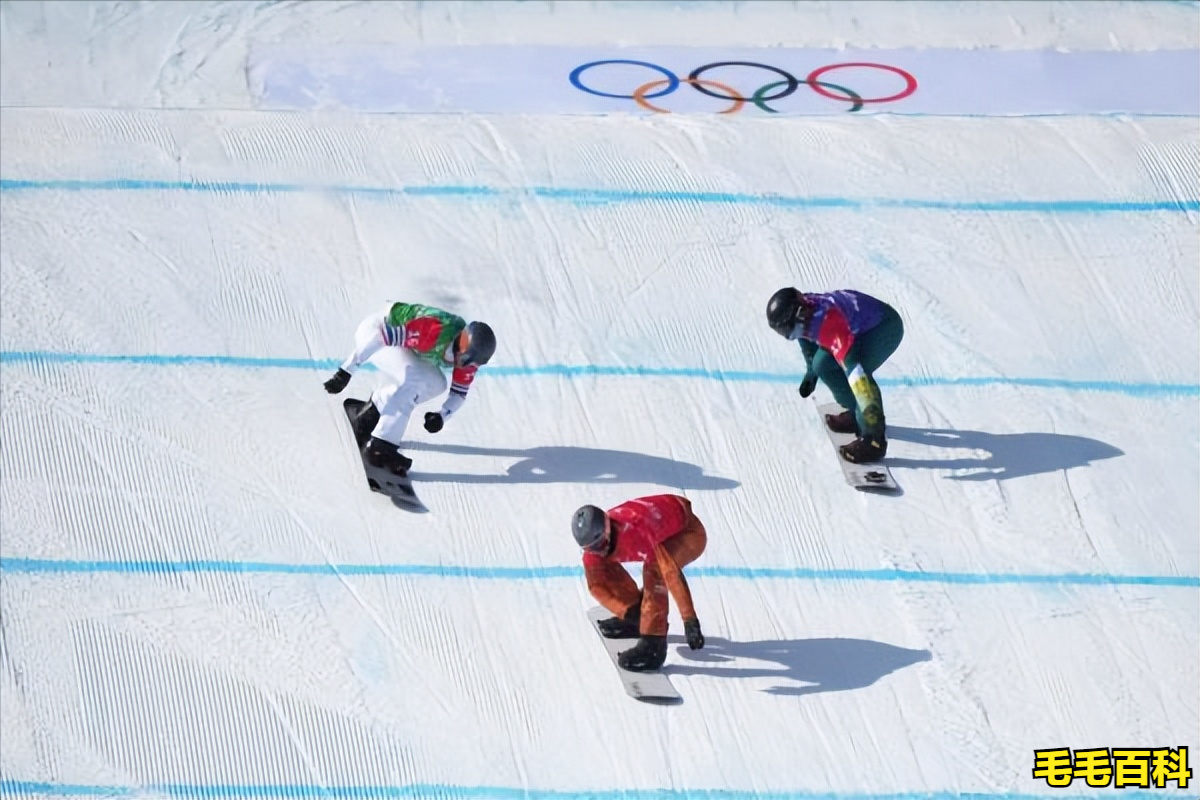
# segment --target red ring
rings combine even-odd
[[[872,99],[862,98],[861,103],[880,103],[901,100],[913,94],[917,88],[917,82],[914,76],[902,69],[890,65],[867,62],[850,62],[828,65],[814,70],[807,76],[806,81],[815,92],[830,99],[844,101],[848,99],[831,93],[822,88],[816,81],[824,73],[835,68],[848,67],[866,67],[882,69],[900,75],[906,82],[906,88],[895,95]]]

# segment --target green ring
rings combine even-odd
[[[863,107],[863,98],[855,92],[845,87],[821,81],[803,81],[809,85],[816,84],[829,89],[841,91],[847,95],[846,100],[851,101],[853,105],[848,111],[849,114],[858,111]],[[759,108],[769,113],[780,113],[768,105],[764,97],[769,92],[776,87],[785,85],[788,81],[778,81],[764,86],[755,92],[750,100]]]

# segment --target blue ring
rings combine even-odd
[[[606,93],[591,89],[585,86],[580,82],[579,77],[585,70],[597,65],[622,63],[643,66],[654,70],[667,77],[668,85],[663,90],[650,94],[644,95],[644,99],[660,97],[669,94],[677,89],[681,80],[669,70],[653,63],[633,60],[614,59],[589,62],[576,67],[570,74],[569,78],[572,85],[582,91],[598,96],[619,99],[634,99],[634,95],[623,95]]]

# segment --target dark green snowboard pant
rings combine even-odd
[[[881,392],[872,375],[898,348],[904,333],[902,319],[892,307],[885,307],[881,321],[878,325],[858,335],[846,356],[844,369],[826,349],[818,348],[812,358],[810,368],[831,391],[836,402],[844,408],[854,410],[859,428],[865,438],[884,438],[886,427]]]

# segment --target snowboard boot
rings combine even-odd
[[[887,455],[887,441],[882,435],[874,437],[859,437],[854,441],[839,448],[841,455],[846,461],[857,464],[872,463],[880,461]]]
[[[643,635],[632,649],[621,652],[618,657],[618,663],[621,668],[632,671],[641,672],[649,672],[656,671],[662,667],[665,662],[666,654],[666,636],[657,636]]]
[[[635,638],[639,636],[640,614],[640,603],[635,603],[626,613],[624,617],[613,617],[598,621],[597,626],[603,638],[618,639]]]
[[[407,472],[413,461],[401,454],[396,446],[375,437],[371,437],[364,449],[364,455],[368,463],[375,467],[384,469],[401,478],[407,477]]]
[[[841,434],[853,434],[857,436],[859,434],[857,422],[854,412],[847,410],[835,415],[826,413],[825,418],[826,424],[830,431]]]
[[[361,441],[368,438],[380,420],[380,414],[374,403],[368,399],[355,415],[351,422],[354,434],[357,440]]]

